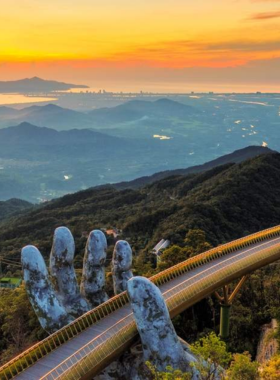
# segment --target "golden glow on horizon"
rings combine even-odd
[[[48,1],[32,0],[10,0],[1,4],[0,31],[0,66],[3,73],[14,72],[23,65],[32,67],[35,63],[47,67],[52,66],[52,70],[57,70],[65,65],[71,65],[76,68],[121,67],[151,67],[176,68],[201,67],[218,68],[243,66],[253,61],[268,60],[280,58],[280,1],[265,0],[142,0],[138,2],[127,0],[82,0],[78,2],[73,0]]]

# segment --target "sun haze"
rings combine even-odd
[[[151,82],[171,83],[190,82],[196,83],[209,82],[224,85],[264,86],[268,87],[280,85],[280,78],[277,74],[280,63],[280,1],[258,0],[144,0],[138,1],[118,0],[82,0],[78,2],[71,0],[49,1],[29,0],[11,0],[1,5],[0,47],[0,80],[16,79],[35,75],[54,79],[71,80],[71,78],[91,84],[101,81],[109,84],[120,82],[140,83]]]

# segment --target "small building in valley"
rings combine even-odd
[[[156,255],[157,262],[161,261],[160,260],[160,256],[162,255],[163,250],[169,247],[171,241],[163,239],[153,248],[152,253],[152,254]]]

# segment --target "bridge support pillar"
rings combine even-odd
[[[230,309],[234,299],[239,291],[246,280],[248,276],[244,276],[239,282],[231,294],[229,296],[229,289],[227,285],[223,287],[223,294],[222,296],[217,292],[214,293],[220,303],[220,332],[219,334],[222,339],[227,339],[229,335],[230,312]]]
[[[220,307],[220,332],[219,334],[222,339],[224,339],[228,338],[229,334],[229,327],[230,315],[230,311],[231,305],[229,304],[221,304]]]

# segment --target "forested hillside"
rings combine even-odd
[[[0,202],[0,221],[1,221],[19,213],[22,211],[29,209],[34,206],[32,204],[26,201],[14,198],[9,200]]]
[[[239,164],[227,164],[202,173],[185,176],[173,176],[162,180],[138,190],[129,190],[118,191],[111,188],[91,189],[62,197],[12,220],[2,225],[0,233],[1,254],[19,258],[20,250],[24,244],[36,243],[45,255],[49,252],[53,231],[57,226],[66,225],[73,231],[78,247],[78,253],[83,253],[80,249],[85,238],[80,236],[85,232],[94,228],[111,227],[116,227],[123,230],[123,237],[129,237],[135,244],[135,248],[149,248],[161,238],[171,239],[172,243],[181,243],[189,229],[199,228],[205,231],[208,240],[215,245],[279,223],[280,217],[280,154],[271,154],[257,157]]]
[[[152,263],[150,249],[162,238],[171,239],[172,246],[164,254],[164,259],[167,266],[178,259],[182,260],[212,245],[216,245],[279,224],[280,218],[280,154],[272,154],[257,157],[239,164],[229,164],[212,169],[206,172],[184,176],[177,175],[161,180],[139,190],[91,189],[63,197],[12,219],[1,225],[0,238],[1,255],[19,260],[21,248],[27,244],[35,244],[45,257],[49,256],[53,232],[56,227],[66,225],[73,232],[77,246],[76,267],[81,269],[82,259],[88,231],[97,228],[110,228],[115,227],[122,230],[121,238],[128,239],[133,247],[135,256],[134,264],[135,274],[149,275],[157,270]],[[231,335],[228,343],[231,350],[241,352],[248,350],[255,355],[261,325],[280,315],[280,281],[278,264],[276,263],[254,273],[250,276],[232,308],[231,327]],[[209,297],[186,311],[174,321],[178,334],[188,341],[194,341],[200,333],[218,329],[219,319],[219,309],[217,301]],[[15,318],[17,307],[8,297],[3,300],[0,310],[1,317],[4,321]],[[110,257],[114,241],[113,237],[109,236],[109,249],[107,273],[108,283],[108,290],[111,295],[110,266]],[[28,326],[24,345],[40,336],[40,329],[35,338]],[[14,304],[12,316],[5,310],[5,302]],[[3,337],[2,346],[14,351],[7,342]],[[5,330],[0,335],[5,336]]]
[[[225,155],[201,165],[193,166],[183,169],[168,170],[156,173],[150,176],[146,176],[135,179],[131,181],[122,182],[113,184],[111,186],[119,190],[129,188],[136,189],[174,175],[183,175],[185,176],[190,174],[197,173],[209,170],[221,165],[224,165],[230,163],[240,163],[248,159],[253,158],[259,155],[266,154],[277,153],[266,147],[260,146],[248,146],[248,147],[241,149],[235,151],[229,154]]]

